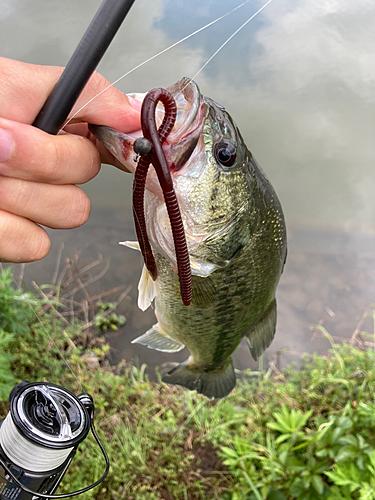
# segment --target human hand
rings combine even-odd
[[[109,126],[123,132],[128,133],[140,128],[139,112],[131,107],[126,96],[113,87],[102,94],[79,113],[62,133],[56,136],[49,135],[31,125],[51,92],[61,73],[63,68],[32,65],[0,57],[0,260],[12,262],[29,262],[43,258],[49,252],[50,242],[47,234],[39,224],[56,229],[68,229],[78,227],[86,222],[90,213],[90,201],[84,192],[74,184],[86,183],[98,174],[102,162],[125,168],[89,133],[87,123]],[[96,72],[91,78],[72,111],[71,115],[110,83]]]

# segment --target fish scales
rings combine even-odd
[[[215,298],[209,303],[200,304],[194,296],[191,304],[187,309],[180,300],[169,300],[174,296],[179,297],[179,286],[178,279],[167,260],[160,255],[157,261],[159,272],[156,300],[156,314],[163,329],[167,332],[178,332],[178,340],[188,346],[196,364],[211,369],[221,363],[232,353],[249,328],[264,310],[264,304],[268,304],[272,299],[280,271],[280,263],[272,255],[278,252],[270,232],[272,225],[256,221],[255,231],[250,235],[249,229],[255,226],[254,222],[250,216],[248,222],[243,222],[243,232],[247,242],[227,266],[218,269],[207,278],[193,277],[193,291],[198,287],[197,281],[210,280],[215,291]],[[260,206],[259,215],[266,217],[269,210],[266,205]],[[230,197],[230,203],[238,207],[238,200]],[[238,237],[238,225],[233,228],[233,236]],[[258,199],[262,200],[262,191],[260,190]],[[204,259],[204,250],[198,255]],[[264,254],[267,256],[268,263],[266,266]],[[277,207],[272,214],[276,214]],[[226,247],[232,252],[230,246]]]
[[[192,300],[188,307],[182,304],[171,230],[162,194],[153,171],[149,173],[145,198],[145,209],[148,235],[158,270],[158,279],[153,283],[145,268],[141,277],[139,304],[144,310],[155,298],[155,313],[158,323],[135,341],[151,348],[174,353],[185,346],[191,351],[188,359],[164,375],[163,380],[201,393],[210,398],[223,398],[234,388],[236,380],[231,355],[245,336],[255,360],[272,342],[276,324],[276,309],[275,292],[286,258],[286,229],[281,205],[272,186],[246,146],[235,124],[224,108],[209,98],[202,96],[194,82],[184,79],[168,89],[176,98],[179,120],[163,148],[169,165],[179,165],[171,173],[183,220],[192,271]],[[129,151],[134,139],[104,127],[94,127],[93,132],[127,168],[134,171],[134,163]]]

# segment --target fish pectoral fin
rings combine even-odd
[[[271,343],[274,337],[276,326],[276,320],[277,316],[276,307],[276,299],[273,300],[255,324],[251,328],[245,336],[253,358],[257,360],[259,357]]]
[[[142,271],[140,280],[138,286],[138,306],[143,312],[150,306],[156,295],[156,290],[155,283],[144,264]]]
[[[203,260],[199,258],[195,258],[193,254],[192,253],[189,255],[190,259],[190,263],[192,274],[201,277],[207,277],[220,267],[218,264],[215,264],[206,260]]]
[[[213,303],[215,299],[215,286],[213,280],[209,277],[198,277],[192,276],[192,297],[191,304],[199,306],[206,306]]]
[[[220,399],[228,395],[236,385],[236,379],[232,359],[228,358],[227,362],[223,365],[213,370],[203,372],[202,367],[198,367],[192,364],[188,360],[174,368],[162,377],[162,381],[169,384],[179,385],[190,390],[195,390],[199,393],[209,398]]]
[[[182,343],[172,338],[163,331],[158,323],[149,330],[144,334],[132,341],[132,343],[136,343],[144,345],[151,349],[153,349],[164,352],[171,352],[169,353],[177,352],[181,350],[185,347]]]

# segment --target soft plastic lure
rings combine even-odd
[[[192,297],[192,282],[189,256],[183,224],[179,207],[175,192],[169,167],[163,151],[162,145],[172,130],[176,119],[177,108],[173,97],[166,89],[158,88],[148,92],[143,101],[141,112],[141,120],[143,136],[151,143],[151,150],[142,156],[139,160],[134,179],[133,192],[133,214],[137,236],[147,269],[155,282],[157,275],[157,268],[147,234],[144,207],[144,196],[147,173],[151,162],[155,169],[164,197],[171,225],[175,248],[181,296],[184,305],[189,305]],[[163,104],[165,112],[161,126],[157,130],[155,118],[156,107],[159,102]]]

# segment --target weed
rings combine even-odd
[[[36,301],[31,294],[26,293],[19,289],[15,289],[11,286],[13,281],[12,273],[12,269],[9,267],[1,270],[0,275],[0,400],[7,399],[10,391],[15,383],[15,379],[11,370],[11,363],[13,358],[10,352],[12,344],[15,338],[24,334],[28,331],[27,325],[34,316],[27,303],[30,302],[36,305]]]
[[[114,331],[117,331],[119,327],[125,325],[126,321],[125,316],[121,315],[117,315],[117,313],[113,312],[116,306],[112,303],[97,302],[95,305],[97,309],[97,313],[94,319],[94,324],[100,332],[110,329]]]
[[[108,500],[202,500],[207,498],[221,500],[310,500],[314,499],[343,500],[352,499],[375,500],[375,353],[373,349],[361,349],[349,344],[338,346],[320,324],[319,330],[331,343],[332,350],[325,356],[305,355],[299,372],[291,366],[275,377],[261,365],[259,372],[243,372],[234,391],[226,399],[215,402],[183,389],[149,381],[145,373],[146,365],[131,366],[124,362],[112,368],[106,360],[109,347],[102,341],[95,345],[95,339],[103,325],[106,311],[116,314],[110,302],[95,311],[90,305],[90,317],[80,323],[75,313],[69,323],[57,300],[60,296],[60,289],[41,297],[12,287],[11,273],[7,268],[0,276],[0,399],[6,399],[13,384],[19,380],[46,381],[61,385],[77,394],[84,389],[94,397],[96,429],[112,461],[109,477],[93,492],[82,495],[82,499]],[[104,469],[104,462],[90,435],[82,444],[59,488],[60,493],[83,487],[98,478]],[[8,403],[2,403],[0,410],[4,416],[8,410]],[[88,363],[93,355],[97,363]]]
[[[253,385],[253,394],[248,402],[255,417],[248,427],[247,431],[233,438],[233,445],[220,448],[224,463],[236,478],[236,486],[230,498],[234,500],[242,495],[250,499],[291,499],[299,500],[325,498],[332,500],[340,498],[363,499],[375,499],[375,435],[374,430],[375,408],[373,401],[374,375],[373,368],[375,359],[373,351],[362,351],[349,345],[339,346],[333,343],[330,355],[323,357],[315,355],[304,357],[303,370],[295,371],[290,369],[283,373],[284,384],[264,379]],[[255,409],[255,399],[261,394],[262,398],[258,400],[258,408]],[[282,397],[288,401],[287,405],[281,403]]]

